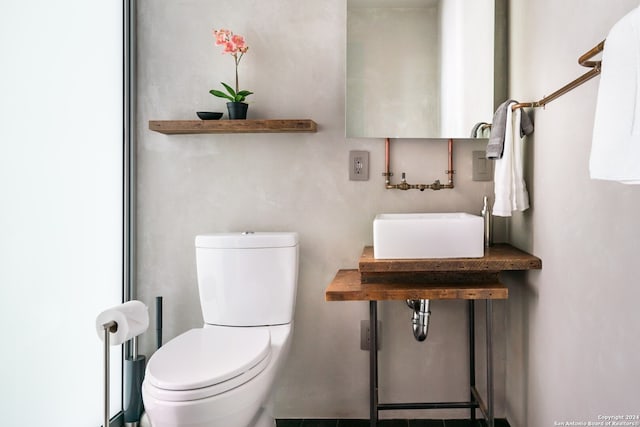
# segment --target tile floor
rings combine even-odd
[[[395,419],[393,420],[378,420],[378,427],[482,427],[487,425],[483,421],[479,421],[472,425],[469,420],[459,419],[435,420],[413,420]],[[277,427],[369,427],[370,423],[369,420],[357,419],[279,419],[277,422]],[[508,421],[502,419],[496,419],[495,427],[509,427]]]

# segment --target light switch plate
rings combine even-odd
[[[493,161],[486,158],[486,151],[473,151],[472,154],[473,161],[472,166],[472,181],[493,181]]]

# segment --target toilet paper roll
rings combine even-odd
[[[148,310],[146,305],[139,301],[134,300],[110,308],[99,314],[96,319],[96,331],[100,339],[104,340],[104,330],[103,325],[114,320],[117,324],[117,331],[110,333],[109,341],[111,345],[119,345],[132,338],[146,331],[149,324]]]

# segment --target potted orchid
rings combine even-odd
[[[238,80],[238,66],[243,56],[249,50],[243,37],[225,29],[214,30],[213,34],[216,39],[216,45],[223,46],[223,54],[229,53],[234,58],[235,66],[235,89],[223,82],[220,82],[226,90],[226,93],[219,90],[211,89],[210,93],[215,96],[230,100],[227,104],[230,119],[246,119],[248,104],[243,102],[246,97],[254,93],[247,90],[240,90]]]

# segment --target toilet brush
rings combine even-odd
[[[124,419],[126,427],[138,427],[143,410],[143,405],[141,389],[145,371],[146,359],[145,355],[138,355],[137,337],[132,339],[132,352],[131,357],[126,358],[124,364],[124,376],[125,380],[124,395]]]
[[[124,400],[125,404],[124,415],[125,427],[139,427],[144,410],[141,390],[146,366],[146,357],[143,355],[138,355],[138,346],[137,337],[132,339],[132,352],[131,357],[125,360],[125,377]],[[156,331],[157,349],[162,345],[162,295],[156,298]]]
[[[163,318],[163,296],[156,296],[156,334],[157,350],[162,346],[162,340]]]

